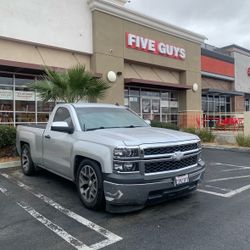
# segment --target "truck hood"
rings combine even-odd
[[[183,132],[173,130],[157,128],[149,127],[140,127],[138,128],[128,128],[106,129],[96,130],[93,132],[101,137],[105,137],[109,140],[112,139],[118,141],[122,141],[127,146],[137,146],[143,144],[164,143],[177,142],[195,140],[200,139],[195,135]]]

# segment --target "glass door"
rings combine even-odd
[[[142,110],[142,116],[144,120],[156,120],[160,121],[160,99],[158,98],[152,98],[144,97],[146,98],[142,98],[142,106],[141,104]]]

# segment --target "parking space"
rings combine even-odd
[[[224,162],[211,161],[207,160],[207,169],[209,170],[204,181],[198,191],[201,192],[221,197],[226,198],[230,198],[236,195],[238,195],[247,190],[250,189],[250,165],[246,162],[241,162],[244,164],[238,163],[239,164],[234,163],[230,163],[232,159],[230,159],[235,153],[231,153],[231,157],[229,158],[224,159],[221,157],[224,161]],[[245,157],[246,153],[240,153],[240,157],[241,156]],[[226,153],[230,156],[230,152]]]
[[[103,211],[97,212],[89,210],[83,207],[77,195],[74,184],[46,171],[42,171],[37,175],[33,177],[24,176],[19,168],[0,170],[0,249],[16,249],[20,250],[39,249],[136,249],[245,249],[249,249],[249,243],[250,223],[248,209],[250,205],[250,175],[249,154],[205,149],[202,154],[207,164],[205,179],[198,191],[186,197],[166,202],[159,205],[148,207],[141,211],[134,213],[115,215]]]
[[[63,241],[77,249],[100,249],[123,239],[102,227],[83,217],[58,203],[42,193],[36,191],[30,186],[17,179],[15,175],[20,176],[20,171],[15,171],[11,173],[1,173],[1,177],[5,178],[1,180],[0,191],[7,199],[7,201],[13,205],[13,207],[18,206],[18,213],[22,219],[28,217],[39,223],[35,224],[43,227],[42,233],[46,228],[56,235],[61,238],[60,246]],[[44,243],[38,248],[44,249]],[[75,228],[71,226],[75,224]],[[71,232],[74,232],[74,237]],[[52,242],[48,245],[53,245]],[[42,215],[46,213],[46,216]],[[67,228],[67,232],[64,228]]]

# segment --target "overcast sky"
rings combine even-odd
[[[130,3],[125,4],[127,7],[142,13],[195,32],[203,35],[207,37],[206,43],[220,47],[235,44],[250,49],[250,0],[173,0],[130,0]]]

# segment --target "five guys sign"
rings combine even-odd
[[[150,53],[157,55],[160,55],[177,59],[184,60],[186,57],[186,52],[184,48],[177,47],[163,42],[150,39],[140,36],[126,32],[126,47]]]

